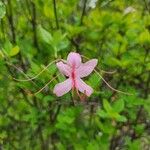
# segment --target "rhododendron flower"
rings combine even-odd
[[[98,61],[97,59],[92,59],[84,63],[81,62],[81,58],[80,54],[74,52],[70,52],[67,58],[67,60],[65,64],[63,61],[61,61],[56,64],[60,72],[67,77],[69,78],[64,81],[64,82],[56,84],[53,92],[59,97],[69,92],[71,89],[79,91],[82,93],[83,93],[88,96],[89,96],[93,93],[93,89],[82,80],[81,78],[85,77],[92,73],[92,72],[96,66]]]

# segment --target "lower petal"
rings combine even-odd
[[[56,84],[53,91],[58,97],[62,96],[70,91],[72,87],[72,82],[70,78],[68,79],[63,82]]]
[[[80,78],[76,80],[76,88],[81,92],[87,95],[88,96],[89,96],[93,93],[93,89],[82,80]]]

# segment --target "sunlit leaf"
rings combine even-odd
[[[1,2],[0,3],[0,19],[4,17],[6,13],[6,9],[4,4]]]
[[[10,56],[14,56],[18,54],[20,50],[19,46],[16,46],[12,48],[9,53]]]

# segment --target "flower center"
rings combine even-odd
[[[73,84],[73,88],[77,87],[76,86],[75,80],[76,76],[75,69],[74,67],[72,70],[71,76]]]

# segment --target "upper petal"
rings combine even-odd
[[[55,64],[57,65],[57,67],[61,73],[65,75],[66,76],[70,76],[71,72],[71,67],[70,69],[69,65],[62,63],[64,62],[59,62]]]
[[[70,78],[68,79],[63,82],[56,84],[54,88],[53,93],[55,93],[58,97],[62,96],[70,91],[72,87],[72,82]]]
[[[83,79],[78,78],[76,81],[76,88],[81,92],[87,95],[88,96],[89,96],[93,93],[93,89],[82,80]]]
[[[80,66],[81,62],[81,57],[79,53],[72,52],[70,53],[69,54],[67,58],[67,63],[72,67],[78,68]]]
[[[98,60],[97,59],[93,59],[89,61],[80,65],[80,66],[77,70],[77,75],[82,78],[82,77],[86,77],[87,76],[93,71],[96,66],[98,62]]]

